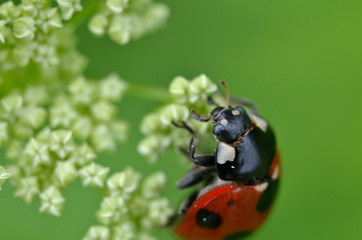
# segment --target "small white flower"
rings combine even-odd
[[[54,186],[49,186],[45,191],[40,194],[41,203],[40,212],[46,212],[52,215],[56,216],[60,216],[64,203],[65,200],[58,189]]]
[[[108,227],[99,225],[101,226],[94,226],[90,227],[86,235],[83,239],[84,240],[109,240],[110,235],[110,231]]]
[[[71,83],[69,87],[69,90],[72,96],[73,100],[77,103],[90,104],[94,97],[95,90],[94,86],[90,83],[86,81],[86,80],[83,76],[78,78]]]
[[[131,37],[131,33],[130,18],[125,16],[117,15],[115,15],[112,19],[108,31],[110,38],[114,41],[122,45],[126,44],[130,41]]]
[[[87,139],[89,136],[92,130],[92,122],[91,118],[87,117],[77,117],[73,122],[73,123],[71,127],[75,137],[77,137],[83,139]]]
[[[53,8],[49,9],[44,9],[44,10],[39,12],[39,16],[37,20],[36,19],[36,24],[46,33],[47,33],[52,29],[56,28],[60,28],[63,26],[62,23],[61,19],[58,13],[58,8]]]
[[[36,136],[36,140],[45,144],[49,144],[50,140],[51,142],[52,133],[49,127],[44,127]]]
[[[73,162],[69,161],[64,162],[58,161],[56,164],[56,165],[53,176],[55,183],[62,187],[65,186],[74,180],[78,175],[78,174]]]
[[[22,96],[15,94],[14,95],[10,95],[2,99],[1,103],[4,108],[8,113],[12,114],[21,108],[23,104],[23,100]]]
[[[93,149],[86,143],[82,144],[84,145],[78,146],[77,146],[76,150],[75,150],[70,158],[77,166],[83,166],[89,163],[94,159],[96,158],[96,155]]]
[[[92,114],[96,120],[104,122],[109,122],[114,116],[116,112],[116,108],[111,104],[105,101],[100,101],[102,102],[99,102],[92,104],[91,108]]]
[[[21,115],[21,121],[35,129],[39,128],[40,126],[44,124],[45,120],[46,120],[47,114],[46,110],[42,108],[31,106],[27,106],[29,107],[24,108]]]
[[[34,132],[33,133],[33,128],[25,124],[20,121],[12,125],[13,135],[13,137],[17,138],[20,140],[26,139],[31,137],[32,136]]]
[[[74,150],[74,146],[72,137],[72,133],[71,131],[61,130],[57,130],[52,133],[51,138],[50,144],[49,146],[51,151],[55,152],[61,159],[63,159],[70,153]]]
[[[185,103],[187,99],[188,95],[188,88],[189,82],[183,77],[179,76],[175,78],[174,78],[169,87],[169,91],[173,96],[177,102],[181,103]]]
[[[142,191],[143,195],[147,198],[158,197],[163,189],[164,189],[166,180],[166,175],[162,172],[159,172],[155,173],[146,178],[144,182],[142,187]]]
[[[205,101],[206,100],[208,95],[217,91],[217,86],[213,83],[210,80],[206,75],[202,74],[191,81],[189,85],[189,101],[194,104],[197,100],[201,100]]]
[[[113,230],[113,240],[134,240],[136,235],[136,226],[133,222],[127,221],[129,222],[124,222],[119,225],[115,226]]]
[[[109,9],[115,13],[119,13],[123,11],[128,5],[129,0],[106,0],[106,4]]]
[[[93,186],[102,187],[104,186],[104,182],[110,169],[94,163],[95,162],[93,162],[88,165],[84,167],[79,171],[79,175],[82,181],[84,186]]]
[[[140,142],[138,146],[138,152],[142,155],[147,156],[150,161],[153,162],[157,159],[158,154],[165,150],[167,148],[166,147],[170,145],[171,141],[170,137],[161,135],[149,135]]]
[[[24,200],[25,202],[30,203],[35,196],[39,194],[39,186],[38,179],[35,177],[29,177],[25,178],[21,178],[19,184],[15,193],[15,197],[16,196]]]
[[[22,38],[29,37],[29,39],[32,39],[34,36],[35,27],[34,26],[34,20],[32,17],[28,16],[26,16],[16,19],[13,26],[14,36],[18,38]]]
[[[127,209],[124,199],[121,197],[107,197],[105,198],[104,198],[101,204],[101,208],[98,212],[97,214],[99,221],[107,225],[110,224],[119,222],[121,219],[127,217],[126,214],[128,210]]]
[[[180,122],[187,119],[189,116],[189,110],[188,108],[182,105],[174,104],[170,104],[163,108],[163,109],[160,114],[160,118],[163,124],[167,125],[171,125],[172,120],[173,121],[176,122]]]
[[[114,101],[119,100],[122,96],[122,95],[127,88],[127,83],[120,78],[117,74],[113,73],[102,80],[101,79],[100,86],[100,96],[102,99]]]
[[[57,0],[57,2],[61,10],[62,14],[64,20],[68,20],[72,18],[74,12],[81,11],[83,8],[81,4],[80,0]]]
[[[142,196],[137,195],[133,197],[127,202],[128,204],[129,210],[134,217],[140,217],[145,214],[147,213],[147,208],[149,203],[149,199],[147,199]]]
[[[117,173],[113,175],[108,179],[107,184],[108,187],[110,191],[111,196],[122,196],[126,199],[129,199],[132,193],[137,189],[140,178],[140,174],[136,172],[131,168],[126,168],[123,172]]]
[[[6,180],[7,179],[11,176],[5,169],[5,168],[0,165],[0,191],[3,184]]]
[[[160,131],[165,128],[165,125],[161,122],[160,115],[159,113],[149,113],[151,114],[147,114],[143,119],[141,125],[141,132],[145,134],[148,134],[155,133],[158,131]]]
[[[26,88],[24,95],[24,101],[26,104],[35,105],[42,105],[45,103],[49,100],[49,96],[47,92],[47,90],[44,86],[32,87],[34,86],[30,86]]]
[[[77,114],[73,108],[73,107],[68,104],[69,103],[63,102],[65,103],[59,103],[55,106],[50,109],[50,118],[51,126],[54,127],[68,127],[70,126],[72,121],[77,117]]]
[[[99,152],[115,150],[116,144],[113,137],[112,138],[112,133],[109,128],[106,124],[98,124],[93,130],[91,134],[91,142],[93,147]]]
[[[105,33],[105,30],[108,24],[108,20],[106,16],[103,14],[97,14],[93,16],[90,21],[88,27],[91,32],[96,35],[101,36]]]
[[[144,227],[149,230],[157,228],[165,225],[173,214],[174,213],[172,209],[170,208],[169,203],[167,199],[163,198],[164,199],[159,199],[153,200],[149,203],[148,214],[145,218],[143,218],[141,222],[143,226]]]
[[[0,14],[1,18],[8,22],[16,18],[20,15],[21,12],[19,8],[15,5],[13,1],[7,1],[0,5]]]
[[[47,145],[43,143],[39,142],[33,138],[32,137],[30,141],[27,145],[24,151],[24,153],[29,160],[33,163],[33,166],[37,166],[41,164],[49,165],[51,162],[51,161],[48,150],[48,145]]]

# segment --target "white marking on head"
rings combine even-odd
[[[221,142],[222,143],[219,143],[217,150],[217,154],[216,159],[217,157],[217,163],[220,164],[225,164],[227,160],[228,161],[233,162],[235,158],[235,148],[226,144]]]
[[[233,111],[232,109],[232,114],[235,116],[240,115],[240,111],[236,109],[234,109]]]
[[[268,182],[263,182],[265,183],[262,183],[258,185],[255,186],[254,189],[262,193],[264,190],[265,192],[265,190],[268,186]]]
[[[229,122],[228,121],[227,119],[222,119],[220,122],[221,125],[226,126],[227,126]]]
[[[272,174],[272,177],[270,177],[274,180],[276,180],[278,178],[280,169],[279,170],[279,166],[277,166],[274,170]]]
[[[252,114],[250,115],[253,120],[256,124],[256,126],[260,128],[262,131],[266,132],[268,125],[268,123],[263,119],[255,115]]]

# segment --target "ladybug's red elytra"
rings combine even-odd
[[[179,181],[178,186],[181,189],[193,186],[198,183],[204,182],[203,186],[195,191],[182,205],[180,211],[182,218],[175,229],[176,234],[186,240],[225,240],[240,239],[256,230],[264,221],[268,215],[277,192],[280,173],[280,167],[274,134],[268,123],[261,117],[253,104],[244,100],[233,100],[243,106],[232,107],[230,101],[228,88],[223,80],[222,84],[226,90],[228,107],[224,108],[218,105],[213,101],[208,101],[216,106],[209,116],[205,116],[192,109],[192,117],[200,121],[206,122],[212,120],[214,124],[213,133],[219,142],[215,154],[198,156],[194,155],[198,145],[198,137],[193,128],[184,121],[181,125],[174,123],[175,126],[185,128],[193,135],[189,147],[189,156],[196,166],[192,169]],[[250,112],[245,111],[244,106],[252,108]]]

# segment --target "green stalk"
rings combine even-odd
[[[159,88],[157,87],[138,84],[129,83],[129,87],[126,93],[132,96],[136,97],[150,100],[155,101],[164,102],[170,99],[170,96],[167,90],[163,88]]]

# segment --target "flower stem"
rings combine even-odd
[[[170,99],[170,96],[167,90],[165,89],[152,86],[148,86],[143,84],[139,84],[129,83],[129,87],[127,93],[128,94],[135,97],[152,100],[155,101],[164,102]]]
[[[87,1],[82,11],[75,15],[68,23],[71,26],[75,29],[77,29],[85,20],[93,15],[93,13],[97,8],[98,5],[99,7],[99,1],[97,0],[89,0],[91,1]]]

